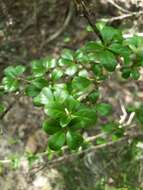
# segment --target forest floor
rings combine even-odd
[[[135,162],[131,167],[132,161],[129,160],[128,164],[120,172],[118,167],[127,155],[128,145],[123,145],[116,148],[116,146],[108,149],[87,155],[79,160],[79,158],[64,163],[59,166],[46,169],[40,171],[31,176],[29,170],[29,165],[26,160],[17,170],[18,162],[18,158],[23,157],[27,152],[31,152],[31,155],[42,152],[46,149],[47,143],[47,137],[41,129],[41,122],[44,115],[42,110],[34,107],[30,99],[22,96],[16,103],[14,96],[4,97],[4,101],[7,106],[13,102],[15,103],[0,123],[0,126],[3,130],[0,136],[0,160],[13,160],[13,162],[0,167],[0,190],[55,190],[100,190],[97,188],[93,188],[97,185],[97,181],[106,176],[111,184],[117,183],[112,178],[113,174],[117,180],[121,175],[115,173],[121,173],[128,168],[128,173],[132,172],[132,167],[137,167]],[[31,60],[40,58],[47,55],[57,57],[63,48],[70,48],[75,49],[85,43],[87,40],[95,38],[93,34],[86,31],[87,24],[84,18],[78,16],[73,6],[66,0],[56,1],[58,0],[42,0],[38,1],[32,0],[13,0],[9,1],[0,1],[0,79],[2,76],[2,71],[6,66],[16,64],[30,64]],[[126,83],[116,80],[114,76],[102,88],[104,98],[109,100],[113,103],[118,117],[121,113],[120,105],[118,101],[113,100],[113,94],[122,99],[126,104],[134,101],[143,100],[142,85],[143,78],[138,82],[130,82],[130,86]],[[109,1],[100,0],[102,1],[91,2],[89,6],[92,19],[111,18],[121,15],[128,14],[121,10]],[[125,33],[141,32],[143,28],[142,20],[143,16],[130,17],[124,20],[120,19],[112,23],[113,26],[119,26],[126,29]],[[126,10],[133,12],[137,12],[143,8],[143,2],[130,0],[125,1],[121,0],[117,3]],[[119,92],[118,96],[115,92]],[[118,161],[114,162],[116,158]],[[124,178],[129,176],[122,176]],[[136,175],[132,177],[138,177]],[[122,159],[120,158],[122,154]]]

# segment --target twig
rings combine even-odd
[[[32,176],[39,172],[47,167],[51,167],[50,168],[63,162],[64,161],[72,159],[77,156],[80,156],[88,153],[92,151],[96,151],[103,148],[114,145],[115,144],[121,142],[128,139],[126,138],[128,137],[124,137],[122,138],[117,141],[112,141],[105,144],[103,144],[90,147],[92,148],[87,149],[77,152],[65,155],[58,158],[56,158],[46,163],[41,167],[39,169],[32,173]]]
[[[128,14],[124,14],[120,16],[109,18],[106,19],[106,18],[101,19],[101,20],[109,23],[119,20],[127,19],[134,16],[138,16],[143,15],[143,11],[138,11],[140,12],[133,12]]]
[[[85,0],[74,0],[74,2],[76,6],[78,11],[81,12],[84,17],[92,28],[97,37],[102,41],[100,42],[103,42],[104,44],[104,42],[103,38],[98,29],[96,25],[91,21],[89,12],[84,1]]]
[[[132,112],[129,116],[129,118],[128,115],[128,114],[126,110],[124,105],[120,99],[121,108],[123,115],[120,116],[120,118],[119,122],[122,128],[122,126],[127,126],[131,125],[132,122],[135,115],[135,112]],[[126,118],[128,117],[128,119]]]
[[[8,108],[4,111],[0,117],[0,120],[2,120],[5,116],[12,108],[13,106],[16,102],[16,100],[15,100],[10,104],[9,104]]]
[[[71,1],[68,14],[66,19],[65,20],[65,21],[63,25],[60,29],[56,30],[58,31],[52,35],[47,39],[40,45],[40,49],[42,49],[46,44],[51,42],[61,35],[64,30],[65,30],[69,23],[72,17],[73,13],[73,5]]]
[[[116,2],[112,0],[106,0],[119,10],[125,13],[130,13],[130,11],[125,9],[117,4],[118,3],[114,3]]]
[[[19,99],[21,96],[21,95],[23,92],[17,94],[16,95],[15,99],[11,102],[2,114],[1,116],[0,114],[0,121],[2,121],[6,115],[13,107]],[[1,128],[1,134],[5,131],[4,128]]]
[[[120,118],[119,122],[121,125],[124,124],[126,119],[128,115],[124,105],[120,99],[120,102],[121,108],[123,115],[120,116]]]

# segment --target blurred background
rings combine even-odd
[[[22,96],[17,102],[15,95],[11,95],[3,98],[6,106],[13,104],[0,122],[0,127],[4,128],[4,132],[0,135],[0,160],[5,160],[4,164],[0,164],[0,189],[3,190],[92,190],[138,190],[143,189],[143,145],[141,142],[138,147],[136,143],[121,142],[116,143],[111,146],[99,149],[81,156],[65,160],[59,164],[52,165],[44,168],[32,175],[29,169],[29,165],[36,160],[35,154],[45,151],[47,144],[47,137],[41,129],[41,122],[44,116],[43,111],[34,107],[30,99]],[[54,57],[58,56],[63,48],[68,48],[75,49],[82,46],[87,40],[95,40],[95,36],[90,30],[87,21],[79,14],[70,0],[0,0],[0,78],[2,78],[4,68],[10,65],[21,64],[28,65],[31,60],[40,58],[49,55]],[[142,37],[143,25],[143,0],[88,0],[87,5],[91,18],[94,23],[100,19],[105,19],[113,26],[122,29],[124,34],[131,35],[138,32]],[[138,81],[130,81],[129,83],[121,81],[119,77],[113,76],[112,80],[109,79],[101,88],[105,100],[109,100],[114,106],[116,115],[119,116],[123,113],[117,97],[121,98],[125,105],[130,103],[134,103],[143,100],[143,77]],[[23,161],[22,166],[18,168],[19,160],[19,159],[28,152],[29,163]],[[95,133],[91,129],[90,134]],[[9,159],[13,161],[9,165]]]

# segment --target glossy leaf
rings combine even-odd
[[[100,116],[106,116],[110,114],[112,110],[112,106],[109,104],[105,103],[101,103],[96,105],[96,109],[97,111]]]
[[[5,75],[11,78],[16,78],[16,77],[21,75],[22,74],[23,74],[26,69],[24,66],[20,65],[19,65],[15,67],[14,66],[10,66],[5,69],[4,72]]]
[[[83,141],[83,138],[82,137],[78,132],[68,131],[66,135],[66,140],[67,144],[70,149],[74,150],[78,148],[82,145]]]
[[[51,135],[52,134],[56,133],[61,130],[61,128],[58,123],[59,122],[55,122],[57,121],[50,119],[48,119],[44,121],[42,127],[43,129],[46,133]]]
[[[48,141],[48,146],[49,144],[50,149],[57,151],[59,150],[64,146],[66,138],[65,140],[65,133],[63,131],[59,131],[61,132],[58,132],[51,136],[50,137]]]
[[[19,83],[18,80],[14,79],[9,76],[5,77],[4,77],[2,81],[2,83],[6,92],[12,92],[16,91],[19,87]]]
[[[115,69],[117,65],[117,62],[115,57],[114,54],[106,50],[107,51],[103,51],[99,56],[100,63],[110,72],[113,72]]]

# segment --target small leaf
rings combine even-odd
[[[43,64],[42,60],[34,60],[36,61],[32,61],[31,64],[32,68],[32,72],[35,77],[39,77],[43,76],[46,72],[46,70]]]
[[[117,130],[118,130],[118,124],[114,123],[108,123],[102,126],[102,130],[107,133],[112,133]]]
[[[136,109],[135,114],[136,112],[136,117],[137,121],[141,124],[143,124],[143,104],[141,104],[139,108]]]
[[[106,116],[110,114],[112,110],[112,106],[109,104],[105,103],[101,103],[96,105],[97,112],[98,112],[100,116]]]
[[[106,50],[107,51],[103,51],[103,52],[99,54],[99,58],[100,62],[109,72],[113,72],[115,69],[117,65],[117,62],[115,57],[114,54]]]
[[[74,59],[73,55],[73,51],[70,50],[70,49],[67,49],[63,50],[61,57],[64,59],[73,61]]]
[[[122,32],[121,31],[110,26],[106,26],[105,23],[97,23],[96,25],[100,32],[102,36],[105,43],[108,44],[113,41],[122,42],[123,38],[122,36]]]
[[[79,132],[68,131],[66,135],[66,140],[67,144],[70,149],[75,150],[81,146],[83,142],[83,139],[81,135],[79,134],[77,133]]]
[[[60,125],[62,128],[67,127],[69,123],[70,123],[72,118],[69,116],[66,115],[60,118]]]
[[[77,91],[76,90],[82,91],[89,87],[90,83],[91,84],[90,80],[84,77],[78,76],[80,77],[75,77],[72,82],[72,83],[73,90]]]
[[[64,146],[65,142],[65,133],[61,131],[59,132],[58,132],[53,135],[49,138],[48,144],[50,148],[51,149],[57,151],[59,150]]]
[[[83,63],[88,63],[89,61],[88,56],[83,49],[78,49],[75,53],[75,60],[80,63],[85,64]]]
[[[2,83],[6,92],[12,92],[16,91],[19,87],[19,83],[18,80],[14,79],[9,76],[5,77],[4,77],[2,81]]]
[[[31,85],[27,86],[27,88],[25,90],[26,95],[32,97],[33,97],[37,96],[40,92],[40,91],[37,87],[33,85]]]
[[[73,126],[72,128],[76,130],[77,129],[83,128],[87,128],[95,124],[96,124],[97,120],[97,117],[96,110],[93,106],[93,108],[89,108],[84,106],[80,106],[78,111],[74,113],[75,118],[74,119]]]
[[[5,108],[3,104],[0,104],[0,113],[3,113],[5,110]]]
[[[126,46],[121,45],[123,44],[118,43],[114,43],[110,45],[112,46],[109,47],[109,49],[118,54],[124,57],[125,55],[125,57],[128,56],[129,57],[131,53],[131,50]]]
[[[74,60],[74,58],[73,51],[69,50],[70,49],[66,49],[62,52],[61,57],[58,62],[58,63],[60,66],[69,65],[73,64]]]
[[[47,105],[46,103],[45,109],[45,113],[49,116],[54,119],[58,119],[64,117],[65,115],[65,109],[62,103],[57,100],[53,100],[55,101],[49,101]]]
[[[68,67],[65,71],[65,75],[66,74],[70,76],[72,76],[77,72],[78,68],[77,65],[73,64],[72,65]]]
[[[92,41],[90,42],[88,42],[85,46],[85,50],[89,52],[96,52],[97,53],[102,51],[104,47],[102,46],[103,45],[96,42]]]
[[[51,135],[58,132],[60,129],[61,131],[61,128],[58,123],[54,120],[50,119],[48,119],[44,121],[42,127],[43,129],[46,133]]]
[[[131,76],[134,80],[138,80],[140,76],[140,73],[138,69],[133,69],[131,72]]]
[[[52,71],[51,76],[52,80],[58,80],[62,77],[64,73],[63,72],[60,68],[56,68]]]
[[[93,64],[92,68],[93,72],[96,76],[101,76],[102,74],[102,68],[100,64]]]
[[[26,69],[24,66],[20,65],[19,65],[15,67],[11,66],[7,67],[4,71],[4,74],[9,77],[13,78],[17,78],[15,77],[22,75],[20,74],[24,74],[23,73]]]
[[[85,69],[83,69],[79,71],[78,75],[82,77],[88,78],[89,74],[87,70]]]
[[[54,100],[54,97],[52,92],[50,88],[48,87],[44,87],[41,92],[40,95],[40,100],[41,104],[47,105],[48,104]]]
[[[68,91],[67,90],[67,85],[65,83],[61,83],[59,84],[54,84],[53,87],[53,92],[55,99],[61,102],[61,103],[64,102],[69,95]]]
[[[99,91],[98,90],[91,93],[90,94],[88,97],[91,102],[95,103],[98,99],[100,95]]]
[[[55,68],[57,64],[57,60],[55,58],[47,57],[43,59],[42,58],[42,63],[43,65],[47,72],[49,69]]]
[[[125,40],[125,45],[128,45],[131,50],[135,52],[136,52],[141,48],[143,47],[143,37],[138,36],[134,36]]]
[[[127,67],[126,67],[122,69],[122,77],[126,79],[130,77],[131,72],[131,68]]]

